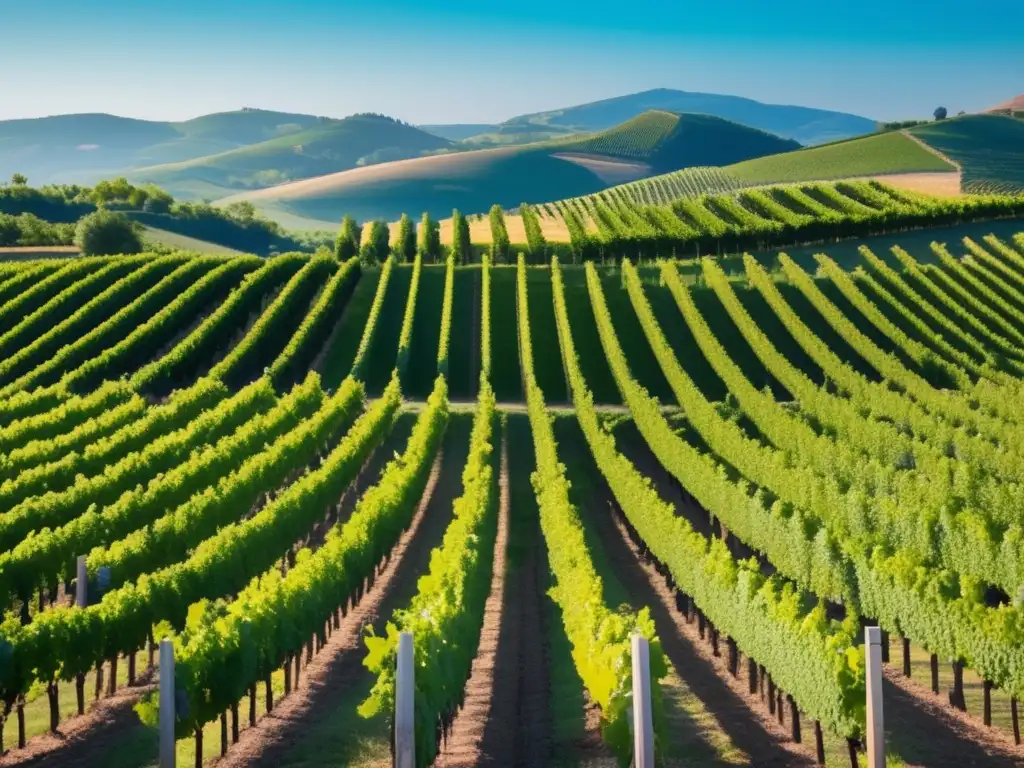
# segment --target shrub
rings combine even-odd
[[[79,221],[75,231],[74,244],[79,247],[83,255],[92,256],[123,254],[135,254],[143,251],[143,242],[137,227],[125,214],[102,210],[84,217]]]

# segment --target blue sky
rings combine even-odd
[[[1024,4],[1018,1],[880,0],[834,3],[805,0],[712,0],[699,3],[685,0],[564,0],[504,2],[374,0],[173,0],[169,2],[130,0],[0,0],[0,119],[86,111],[174,120],[246,106],[337,116],[376,110],[416,123],[500,121],[508,117],[658,87],[741,95],[764,101],[838,109],[880,119],[926,116],[940,103],[952,112],[977,110],[1024,92]]]

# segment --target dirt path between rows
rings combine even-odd
[[[431,550],[439,544],[451,516],[452,501],[458,495],[459,479],[468,448],[460,432],[446,436],[444,447],[435,460],[428,483],[411,525],[400,538],[385,567],[361,601],[350,611],[324,647],[303,671],[299,688],[275,704],[274,710],[241,734],[239,742],[230,748],[227,755],[211,762],[219,767],[276,768],[287,761],[288,753],[303,743],[316,726],[330,716],[338,699],[369,673],[363,665],[364,654],[363,629],[371,624],[382,631],[382,621],[389,618],[394,609],[405,604],[415,591],[417,579],[428,567]]]
[[[503,625],[503,616],[506,608],[505,589],[510,508],[507,435],[502,435],[500,460],[498,524],[490,591],[485,607],[484,618],[477,654],[473,662],[463,707],[455,717],[449,737],[435,764],[436,768],[446,768],[501,765],[498,755],[508,753],[510,745],[515,743],[515,720],[494,711],[501,708],[499,700],[516,696],[517,683],[516,672],[498,664],[499,647],[503,646],[503,633],[517,628]]]
[[[133,707],[145,693],[156,690],[156,684],[151,681],[155,670],[146,670],[135,686],[118,688],[113,696],[99,700],[83,715],[70,718],[60,724],[57,733],[46,733],[29,740],[24,749],[14,749],[0,758],[0,766],[31,766],[41,768],[92,768],[99,764],[95,756],[114,749],[127,733],[143,727]],[[13,712],[5,736],[8,741],[14,738],[16,744],[16,724]]]
[[[954,709],[920,683],[904,678],[895,665],[883,665],[884,685],[883,711],[888,749],[900,755],[908,767],[935,768],[953,768],[973,766],[1024,766],[1024,748],[1014,745],[1010,737],[998,729],[981,727],[967,715]]]

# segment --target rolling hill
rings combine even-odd
[[[105,114],[72,114],[30,119],[0,121],[0,179],[17,172],[28,175],[31,181],[38,184],[67,181],[90,183],[133,167],[175,162],[229,150],[313,127],[327,119],[313,116],[252,109],[207,115],[183,122],[164,122],[141,120]]]
[[[944,196],[960,194],[960,171],[955,161],[949,162],[919,135],[897,131],[885,132],[798,150],[762,156],[736,163],[721,162],[712,167],[690,167],[617,186],[607,191],[616,197],[641,204],[661,204],[705,194],[715,194],[750,186],[780,183],[798,183],[858,177],[883,177],[890,183],[905,188]],[[1015,151],[1011,141],[1010,146],[1003,147],[997,157],[989,158],[996,164],[1013,162],[1014,153],[1024,146],[1020,141]],[[935,125],[945,137],[956,124],[972,125],[960,118]]]
[[[961,166],[964,191],[988,191],[1011,192],[1024,191],[1024,120],[996,115],[969,115],[911,128],[910,133]]]
[[[494,203],[511,208],[524,201],[543,202],[593,193],[612,185],[692,165],[732,162],[795,148],[797,143],[707,115],[680,115],[652,110],[606,132],[525,145],[456,153],[394,162],[336,173],[225,198],[224,203],[246,200],[291,227],[320,228],[347,213],[363,218],[397,218],[401,213],[427,211],[438,217],[448,216],[454,207],[468,213],[484,212]]]
[[[728,169],[731,174],[749,183],[766,183],[807,181],[860,176],[925,172],[955,172],[954,167],[901,132],[886,132],[860,138],[804,149],[797,152],[758,158],[733,165]]]
[[[128,175],[133,181],[156,183],[177,196],[196,197],[220,197],[238,190],[253,189],[387,161],[419,156],[423,153],[451,148],[450,142],[398,121],[383,116],[363,114],[353,116],[222,153],[177,163],[132,170]]]

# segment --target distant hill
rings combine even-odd
[[[1024,112],[1024,94],[1015,97],[990,108],[984,111],[988,113],[999,112]]]
[[[797,143],[707,115],[680,115],[654,110],[604,132],[525,145],[463,152],[401,161],[336,173],[226,198],[224,203],[247,199],[270,216],[293,228],[302,225],[298,219],[307,219],[306,227],[319,228],[349,213],[361,218],[397,218],[403,211],[415,214],[425,210],[438,217],[447,217],[455,207],[467,213],[485,212],[493,203],[512,208],[522,202],[544,202],[593,193],[613,185],[692,165],[726,163],[797,148]]]
[[[16,172],[27,174],[31,181],[39,184],[63,181],[89,183],[133,167],[180,161],[229,150],[309,128],[327,120],[313,116],[247,109],[239,111],[213,114],[182,122],[164,122],[141,120],[105,114],[77,114],[18,120],[0,121],[0,178],[6,178]]]
[[[969,115],[914,127],[909,132],[962,167],[964,191],[975,192],[986,191],[1009,192],[1024,191],[1024,120],[999,115]]]
[[[567,131],[601,131],[626,121],[648,110],[663,110],[680,113],[703,113],[726,119],[808,145],[818,144],[872,132],[876,129],[876,121],[846,113],[795,106],[767,104],[750,99],[732,96],[691,92],[669,89],[656,89],[643,92],[546,112],[523,115],[507,121],[501,126],[502,130],[515,132],[525,126],[540,126]]]
[[[799,143],[713,116],[701,114],[678,114],[657,110],[651,111],[592,137],[567,140],[567,144],[575,147],[575,151],[620,157],[642,159],[650,165],[654,174],[700,165],[726,165],[753,157],[800,149]]]
[[[451,142],[390,118],[365,114],[322,123],[305,130],[225,152],[176,163],[132,170],[128,175],[133,181],[156,183],[174,194],[195,197],[220,197],[238,190],[254,189],[377,163],[420,156],[426,152],[451,148]]]
[[[437,136],[454,142],[459,141],[483,134],[498,130],[499,126],[492,124],[452,124],[450,125],[421,125],[417,126],[422,130]]]

